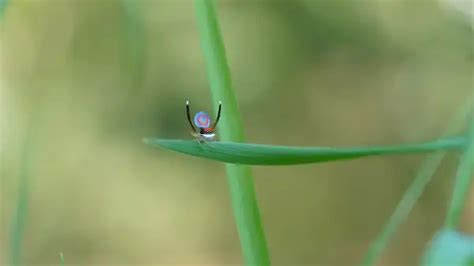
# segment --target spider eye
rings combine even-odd
[[[194,122],[197,127],[202,128],[207,128],[210,126],[211,122],[211,120],[209,116],[206,112],[198,112],[194,117]]]

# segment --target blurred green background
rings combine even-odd
[[[232,214],[223,164],[155,149],[142,145],[142,137],[190,138],[184,107],[185,99],[191,100],[193,111],[208,110],[211,105],[192,1],[150,0],[19,0],[9,2],[0,21],[0,171],[1,179],[0,226],[0,264],[8,261],[8,234],[16,204],[22,152],[28,129],[33,130],[31,151],[32,165],[29,178],[29,203],[24,246],[24,262],[31,265],[59,263],[59,251],[64,253],[67,264],[83,265],[106,264],[207,264],[242,264],[241,252]],[[472,1],[389,0],[339,1],[322,0],[248,1],[231,0],[219,2],[221,24],[248,142],[274,144],[320,146],[393,144],[431,139],[440,136],[459,105],[472,93],[474,68]],[[285,167],[255,167],[256,188],[273,265],[355,265],[391,213],[415,174],[423,155],[372,158],[327,164]],[[442,224],[458,157],[453,154],[445,163],[380,260],[380,265],[411,265],[418,262],[425,244]],[[462,230],[474,232],[474,196],[472,192],[462,222]]]

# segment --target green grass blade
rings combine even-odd
[[[0,19],[2,18],[8,4],[8,0],[0,0]]]
[[[139,1],[131,0],[119,0],[123,11],[122,29],[123,29],[125,48],[125,54],[124,63],[132,79],[132,88],[141,88],[145,71],[144,72],[146,57],[146,49],[145,26],[139,10]]]
[[[354,159],[368,156],[428,152],[443,150],[460,149],[464,147],[466,143],[466,138],[462,137],[450,137],[417,144],[390,146],[360,147],[345,148],[325,147],[299,147],[281,146],[227,142],[210,142],[201,144],[195,141],[183,140],[155,139],[145,139],[146,143],[155,147],[161,147],[186,154],[228,163],[248,165],[288,165],[314,163],[324,162],[337,160]]]
[[[469,133],[469,142],[468,146],[461,159],[457,172],[454,187],[452,198],[449,206],[445,224],[448,229],[455,229],[458,225],[462,212],[463,207],[467,199],[468,193],[471,186],[472,180],[474,176],[474,118],[471,122]]]
[[[10,265],[22,265],[22,259],[23,241],[27,217],[29,194],[29,178],[31,174],[32,164],[32,158],[35,133],[35,121],[33,121],[31,126],[29,127],[21,156],[20,165],[19,187],[17,203],[16,209],[12,221],[10,230]]]
[[[62,252],[59,253],[60,259],[60,265],[63,266],[65,265],[64,256]]]
[[[214,107],[217,107],[218,102],[222,100],[223,106],[223,110],[219,126],[220,138],[225,141],[242,142],[244,141],[243,127],[238,109],[237,101],[233,92],[230,71],[226,58],[223,40],[220,32],[215,1],[210,0],[195,0],[196,15],[198,24],[202,51],[204,55],[208,77],[210,84],[212,98]],[[270,264],[265,237],[259,212],[251,169],[246,166],[239,165],[227,164],[226,168],[235,219],[245,262],[248,265],[268,265]]]
[[[436,153],[429,155],[422,164],[415,178],[407,190],[398,204],[395,210],[379,234],[370,246],[361,264],[367,266],[374,265],[386,247],[399,226],[407,217],[422,194],[426,186],[431,180],[446,154],[446,152],[436,152]],[[474,94],[473,97],[469,97],[467,102],[457,111],[455,117],[448,125],[447,134],[453,134],[453,132],[457,132],[465,122],[474,104]]]

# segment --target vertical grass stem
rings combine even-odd
[[[209,0],[195,0],[196,14],[200,36],[201,46],[205,60],[207,73],[210,84],[211,94],[214,107],[217,107],[218,102],[222,100],[223,106],[223,111],[219,126],[219,134],[221,140],[225,141],[244,142],[244,133],[236,98],[233,92],[230,71],[226,57],[224,45],[219,26],[215,1]],[[249,167],[230,164],[226,164],[226,171],[228,178],[235,220],[240,240],[245,262],[248,265],[270,265],[269,257],[255,192],[253,176]]]

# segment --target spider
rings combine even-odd
[[[217,124],[220,118],[222,106],[222,102],[220,100],[216,119],[211,127],[211,120],[209,114],[205,112],[200,112],[196,113],[193,120],[191,120],[190,112],[189,101],[186,101],[186,105],[187,117],[189,123],[192,129],[191,135],[192,135],[201,143],[208,141],[214,140],[216,133],[215,134]],[[195,125],[197,128],[196,130]]]

